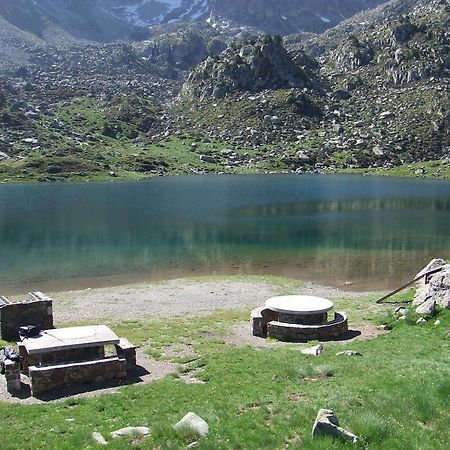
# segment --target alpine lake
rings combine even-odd
[[[0,294],[17,294],[35,290],[49,291],[78,289],[191,276],[214,275],[276,275],[311,281],[352,290],[385,290],[398,287],[411,279],[433,257],[450,257],[450,183],[443,181],[348,175],[210,175],[182,177],[162,177],[140,182],[0,185]]]

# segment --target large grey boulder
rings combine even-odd
[[[445,261],[441,259],[433,259],[417,276],[436,268],[443,267],[442,271],[436,273],[423,278],[416,284],[416,294],[412,303],[413,306],[416,307],[416,313],[421,314],[428,314],[433,315],[434,313],[435,306],[439,305],[445,308],[450,308],[450,264],[445,264]]]
[[[176,431],[180,431],[187,430],[193,432],[202,437],[206,437],[209,432],[209,427],[206,421],[205,421],[200,417],[192,412],[187,413],[174,427]]]
[[[434,258],[414,277],[417,278],[430,271],[434,269],[436,269],[445,265],[445,261],[443,259],[439,258]],[[425,278],[421,278],[416,284],[417,289],[418,288],[427,284],[427,277],[423,277]]]
[[[327,435],[344,439],[354,443],[359,441],[359,437],[344,429],[339,426],[339,422],[337,416],[330,410],[324,409],[320,409],[317,416],[312,430],[312,435],[314,439],[320,436]]]

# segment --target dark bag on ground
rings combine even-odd
[[[0,372],[3,376],[5,373],[5,364],[6,360],[9,360],[15,362],[21,362],[23,359],[16,351],[8,347],[5,348],[1,350],[0,351]]]
[[[27,326],[23,326],[19,327],[19,335],[21,339],[22,340],[26,338],[29,338],[39,336],[41,330],[37,327],[32,325],[25,325]]]

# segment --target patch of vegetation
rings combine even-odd
[[[222,338],[233,324],[248,318],[248,311],[221,311],[206,317],[161,321],[148,323],[141,321],[120,323],[114,328],[119,334],[145,347],[150,354],[170,345],[192,346],[199,357],[180,370],[179,374],[201,368],[200,378],[207,383],[201,385],[185,384],[176,374],[148,385],[123,387],[118,394],[109,394],[91,398],[74,398],[58,403],[31,406],[0,403],[0,413],[4,421],[3,448],[93,448],[92,431],[99,431],[107,438],[110,431],[129,425],[145,425],[151,428],[151,435],[137,445],[143,448],[161,448],[182,449],[193,440],[192,436],[176,434],[172,426],[189,411],[194,411],[210,424],[209,436],[199,440],[199,449],[230,449],[293,448],[309,449],[350,448],[349,444],[327,438],[311,440],[311,428],[319,408],[333,408],[343,425],[362,438],[362,447],[374,449],[399,448],[445,449],[450,438],[448,424],[450,407],[449,356],[450,341],[445,334],[450,325],[450,311],[441,311],[439,327],[429,323],[419,326],[412,326],[402,321],[389,333],[367,341],[360,340],[348,344],[326,343],[324,352],[318,358],[300,354],[298,345],[261,349],[231,346]],[[356,358],[336,356],[344,347],[359,351],[364,356]],[[111,448],[128,448],[129,440],[109,440]],[[16,437],[27,435],[26,441]]]

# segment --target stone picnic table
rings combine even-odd
[[[103,382],[115,379],[122,379],[127,377],[127,370],[136,365],[136,355],[135,348],[125,339],[121,339],[110,329],[104,325],[97,325],[44,330],[36,337],[29,337],[18,343],[19,353],[22,358],[22,372],[29,375],[33,395],[56,389],[93,382]],[[110,346],[115,351],[109,356],[105,356],[105,346]]]
[[[274,297],[267,299],[265,305],[254,309],[251,314],[252,335],[260,337],[273,337],[282,340],[294,342],[298,341],[302,342],[312,340],[335,339],[345,334],[348,330],[347,315],[343,312],[335,312],[333,320],[328,320],[328,312],[333,309],[333,304],[330,300],[319,297],[304,295],[287,295]]]

